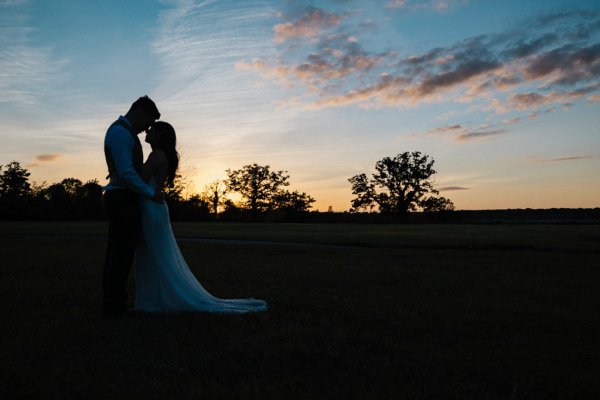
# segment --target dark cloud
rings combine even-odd
[[[585,81],[596,78],[600,75],[600,42],[591,46],[580,48],[576,48],[572,45],[568,45],[537,55],[531,63],[525,69],[525,75],[529,78],[538,79],[555,72],[560,74],[558,78],[553,80],[555,83],[572,85]]]
[[[412,55],[403,60],[402,63],[406,64],[421,65],[428,64],[446,52],[443,48],[435,48],[421,55]]]
[[[462,133],[456,136],[454,140],[461,141],[467,141],[480,139],[484,139],[503,134],[507,133],[509,131],[506,129],[498,129],[494,130],[490,130],[474,131]]]
[[[600,89],[600,83],[594,83],[571,91],[554,91],[547,94],[541,94],[536,92],[522,93],[511,95],[508,100],[510,105],[515,109],[519,110],[534,109],[550,104],[561,104],[564,106],[572,106],[574,101]],[[544,112],[550,112],[555,110],[551,107]]]
[[[512,120],[506,121],[501,124],[491,125],[481,125],[483,126],[469,128],[459,124],[443,126],[425,132],[413,134],[408,137],[411,139],[420,136],[439,136],[455,142],[463,142],[481,139],[488,139],[509,132],[506,126],[518,122],[517,118]]]
[[[512,106],[518,109],[522,108],[526,109],[528,108],[537,107],[545,104],[550,101],[546,96],[536,93],[531,92],[531,93],[516,94],[511,96],[509,100]]]
[[[546,29],[550,26],[559,26],[562,24],[568,24],[570,25],[573,20],[580,20],[587,21],[595,19],[600,16],[598,12],[593,10],[570,10],[566,11],[560,11],[548,13],[524,20],[524,25],[537,29]]]
[[[565,58],[567,49],[563,48],[559,48],[536,56],[534,60],[524,69],[525,74],[527,78],[537,79],[545,76],[551,73],[556,69],[560,69],[563,64],[563,59]]]
[[[468,38],[446,47],[437,47],[419,54],[401,55],[394,51],[374,53],[364,48],[356,35],[362,30],[355,27],[352,35],[349,27],[344,25],[345,17],[316,8],[311,8],[295,15],[293,22],[275,25],[276,39],[282,42],[293,37],[310,37],[312,41],[301,49],[289,47],[283,50],[287,56],[273,61],[255,60],[251,63],[240,63],[240,67],[256,69],[266,76],[276,77],[287,85],[304,86],[318,107],[339,106],[357,103],[378,106],[413,105],[428,101],[443,101],[445,95],[461,96],[461,100],[484,99],[499,112],[511,111],[508,107],[521,111],[547,105],[572,103],[587,93],[589,101],[595,101],[599,87],[589,83],[600,79],[600,43],[593,40],[600,31],[600,14],[590,11],[572,11],[547,14],[526,21],[515,28],[496,34],[486,34]],[[462,140],[495,135],[500,132],[465,132]],[[302,62],[292,63],[290,54],[302,54]],[[490,96],[496,90],[509,92],[500,99]],[[527,92],[519,93],[524,87]]]
[[[578,41],[583,41],[591,38],[596,32],[600,31],[600,19],[595,21],[591,18],[591,22],[583,22],[579,24],[570,27],[566,27],[564,34],[569,40]]]
[[[464,132],[467,130],[462,125],[456,124],[457,125],[444,126],[434,129],[431,130],[426,133],[428,135],[437,135],[451,133]]]
[[[61,156],[58,154],[39,154],[41,155],[37,155],[36,158],[37,160],[45,162],[49,162],[57,160]]]
[[[491,71],[500,67],[498,62],[482,60],[472,60],[458,66],[455,70],[439,74],[426,79],[422,82],[419,87],[421,95],[427,95],[432,93],[439,89],[447,88],[464,82],[485,72]]]
[[[448,187],[443,187],[438,189],[440,192],[445,191],[451,191],[464,190],[468,190],[469,188],[457,186],[446,186]]]
[[[533,54],[543,49],[552,44],[556,43],[560,39],[555,33],[548,33],[532,40],[525,38],[521,38],[514,42],[510,43],[506,49],[501,52],[501,56],[505,59],[523,58]]]

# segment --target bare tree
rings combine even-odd
[[[225,199],[224,197],[227,192],[227,188],[224,182],[220,180],[216,180],[205,186],[202,196],[210,205],[210,211],[214,214],[215,218],[218,218],[218,213],[219,209],[224,203]]]

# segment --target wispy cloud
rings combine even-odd
[[[489,139],[493,137],[507,133],[510,130],[496,125],[483,125],[473,128],[465,127],[459,124],[443,126],[425,132],[413,134],[410,138],[413,138],[421,136],[440,136],[455,142],[464,142],[485,139]]]
[[[467,4],[468,0],[390,0],[384,4],[384,8],[390,9],[427,10],[433,10],[439,12],[447,11],[453,8]]]
[[[587,160],[597,158],[592,155],[575,155],[573,156],[566,156],[546,158],[540,157],[529,157],[530,161],[537,163],[552,163],[557,162],[574,161]]]
[[[521,117],[515,117],[510,119],[504,120],[502,122],[503,124],[508,125],[518,124],[522,119]]]
[[[40,99],[45,98],[55,89],[54,85],[62,79],[62,72],[69,60],[58,58],[53,48],[33,45],[29,39],[34,27],[27,24],[28,19],[20,7],[25,1],[11,0],[0,3],[1,10],[0,15],[0,68],[0,103],[9,103],[14,106],[36,104]]]
[[[160,84],[155,90],[165,120],[173,121],[182,145],[181,151],[184,159],[196,165],[203,176],[210,180],[221,178],[225,169],[245,159],[249,162],[265,160],[273,164],[278,157],[291,159],[290,155],[302,150],[297,148],[283,150],[274,145],[278,138],[289,131],[289,122],[299,112],[289,107],[284,109],[275,105],[286,98],[278,88],[263,81],[257,82],[254,71],[262,68],[262,60],[250,61],[250,67],[239,64],[239,60],[249,59],[256,54],[276,55],[273,43],[273,30],[264,30],[265,26],[272,26],[274,15],[278,15],[279,10],[272,7],[272,1],[257,1],[248,2],[232,1],[202,2],[182,1],[161,12],[158,19],[158,31],[151,46],[159,61],[159,69],[157,79]]]
[[[385,8],[389,8],[394,9],[401,8],[405,6],[406,6],[406,0],[393,0],[389,1],[385,4]]]
[[[429,1],[416,2],[412,6],[412,8],[417,9],[432,9],[438,11],[445,11],[450,9],[454,7],[460,6],[468,3],[468,0],[431,0]]]
[[[20,5],[28,2],[28,0],[1,0],[0,3],[0,7],[12,7]]]

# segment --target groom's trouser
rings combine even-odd
[[[107,190],[104,195],[104,200],[109,222],[108,244],[105,259],[103,278],[103,310],[110,313],[118,313],[127,311],[127,295],[126,286],[133,261],[136,247],[141,228],[139,203],[137,194],[127,190]]]

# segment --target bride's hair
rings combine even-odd
[[[170,187],[174,187],[174,181],[178,167],[180,157],[176,149],[176,136],[174,128],[169,123],[162,121],[156,121],[153,128],[160,132],[159,148],[166,154],[168,161],[167,185]]]

